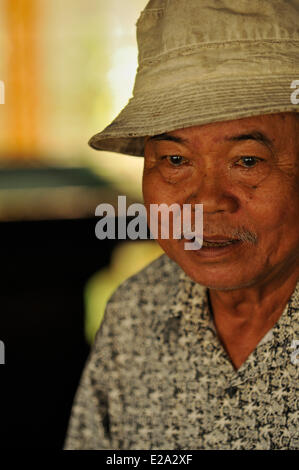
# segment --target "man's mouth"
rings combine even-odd
[[[198,243],[197,247],[195,244],[192,253],[197,256],[207,258],[215,258],[220,257],[236,250],[243,244],[241,239],[229,238],[222,235],[212,236],[201,234],[203,235],[196,235],[191,238],[187,237],[190,242],[196,242]]]
[[[202,247],[215,247],[213,248],[219,247],[223,247],[242,241],[239,239],[234,239],[226,238],[226,237],[222,235],[223,236],[203,236],[203,240]],[[191,242],[194,242],[197,238],[197,240],[201,237],[197,237],[195,236],[190,239]]]
[[[203,243],[202,246],[205,247],[222,247],[227,246],[240,241],[241,240],[235,239],[220,240],[215,241],[203,239]]]

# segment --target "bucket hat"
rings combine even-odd
[[[111,124],[91,138],[88,143],[94,149],[139,156],[143,156],[145,136],[151,136],[183,128],[215,122],[232,120],[253,116],[283,112],[299,112],[299,104],[295,104],[291,97],[295,87],[299,85],[299,0],[150,0],[137,21],[138,65],[132,97],[124,108]]]

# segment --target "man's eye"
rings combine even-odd
[[[257,165],[255,164],[260,161],[263,161],[263,159],[253,156],[244,156],[239,159],[237,163],[241,162],[243,167],[247,168],[251,168]]]
[[[184,157],[183,157],[179,155],[168,155],[162,158],[166,158],[169,163],[173,166],[179,166],[185,161]]]

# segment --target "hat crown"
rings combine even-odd
[[[299,41],[299,0],[165,0],[150,0],[137,21],[137,38],[139,53],[139,65],[150,59],[157,59],[171,51],[206,47],[210,44],[253,41],[261,42],[266,41],[288,41],[292,40]]]
[[[132,96],[127,105],[110,125],[90,139],[90,145],[95,148],[140,156],[144,154],[144,137],[193,126],[281,112],[299,112],[299,0],[150,0],[137,21],[137,38],[139,53],[139,62]]]

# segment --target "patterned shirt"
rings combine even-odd
[[[237,371],[233,365],[216,332],[209,307],[207,288],[191,280],[174,261],[163,255],[137,274],[130,278],[118,288],[108,303],[103,320],[86,364],[74,401],[65,443],[65,449],[162,450],[167,449],[299,449],[298,373],[299,369],[296,347],[299,343],[299,281],[280,318]]]

